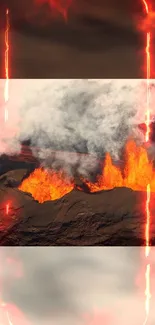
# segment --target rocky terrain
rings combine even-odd
[[[48,201],[41,204],[34,200],[30,194],[22,192],[17,188],[23,178],[27,177],[31,170],[27,167],[10,171],[0,176],[0,245],[17,245],[23,246],[28,245],[41,246],[52,245],[89,245],[121,245],[125,246],[138,245],[144,245],[145,225],[146,220],[145,207],[146,193],[139,192],[135,192],[127,188],[117,188],[92,194],[87,192],[80,181],[76,180],[75,189],[60,199],[53,201]],[[155,224],[152,219],[151,226],[151,245],[155,244],[154,231]],[[154,210],[155,195],[151,194],[151,215],[153,219]],[[9,204],[9,208],[7,212],[7,204]]]

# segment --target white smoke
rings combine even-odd
[[[111,153],[114,158],[118,158],[127,138],[131,135],[138,139],[141,139],[142,134],[138,131],[137,124],[144,120],[145,102],[145,88],[144,81],[138,80],[68,80],[10,80],[10,100],[8,104],[9,114],[9,120],[7,126],[5,125],[1,137],[3,144],[4,134],[7,145],[5,149],[3,145],[3,151],[18,151],[22,140],[31,139],[32,145],[40,149],[32,151],[38,158],[46,164],[47,157],[52,167],[61,164],[67,168],[71,167],[78,163],[80,170],[84,172],[88,167],[93,169],[96,163],[95,156],[101,155],[107,152]],[[85,157],[79,158],[79,154],[73,157],[63,152],[68,150],[93,154],[93,158],[87,158],[88,164]],[[59,152],[50,160],[49,150],[45,150],[46,148],[51,149],[55,149]],[[16,135],[13,137],[13,130],[16,130]],[[63,153],[59,153],[62,149]]]

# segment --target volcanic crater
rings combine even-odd
[[[146,190],[148,182],[151,189],[150,212],[152,217],[151,220],[150,244],[155,245],[153,216],[155,212],[154,204],[155,200],[155,179],[154,162],[149,159],[146,149],[142,146],[138,146],[133,140],[129,140],[126,145],[123,157],[123,165],[115,165],[109,153],[106,154],[104,159],[99,164],[100,168],[93,178],[93,182],[90,178],[85,178],[76,172],[71,177],[62,170],[44,169],[35,158],[22,156],[22,154],[17,157],[7,157],[5,156],[0,158],[1,171],[0,182],[0,244],[13,246],[62,245],[88,246],[95,245],[145,245],[146,205]]]

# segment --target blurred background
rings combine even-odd
[[[32,24],[38,25],[51,23],[51,16],[55,20],[60,21],[63,17],[62,10],[66,8],[68,20],[68,23],[72,21],[77,21],[81,20],[86,23],[89,19],[97,23],[106,21],[106,20],[112,23],[115,23],[120,26],[129,27],[133,24],[132,20],[135,15],[143,14],[143,2],[140,0],[133,1],[125,0],[73,0],[11,0],[2,0],[0,5],[4,8],[9,7],[12,13],[12,20],[17,23],[19,21]],[[42,16],[42,19],[38,20],[38,16],[40,19]]]
[[[10,73],[12,78],[144,78],[144,73],[143,69],[145,37],[136,28],[145,15],[143,4],[141,0],[132,1],[108,0],[46,0],[1,0],[0,9],[1,14],[0,21],[1,30],[0,35],[0,43],[1,77],[4,76],[4,44],[5,10],[7,6],[10,10],[10,20],[11,24],[10,41]]]
[[[59,247],[13,248],[0,248],[1,261],[3,262],[0,270],[3,302],[4,300],[8,305],[12,304],[22,312],[24,316],[31,323],[24,323],[18,319],[16,323],[21,325],[29,324],[33,325],[52,324],[56,325],[71,324],[86,325],[117,324],[133,324],[142,323],[145,318],[145,265],[144,248],[117,247],[101,248],[103,247],[91,248],[83,247],[79,248],[67,247],[63,248]],[[150,305],[149,323],[153,325],[154,317],[152,309],[154,299],[153,292],[154,289],[153,276],[151,282],[152,303]],[[154,247],[151,252],[150,259],[152,273],[154,268]],[[11,309],[10,316],[13,320],[13,313]]]

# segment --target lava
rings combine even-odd
[[[4,91],[4,95],[5,105],[8,102],[9,98],[9,27],[10,29],[9,20],[9,11],[7,8],[6,13],[6,22],[5,39],[5,76],[6,78]],[[5,123],[8,119],[8,110],[6,105],[5,106]]]
[[[155,192],[155,170],[153,166],[153,162],[149,160],[146,148],[142,146],[138,146],[133,140],[129,140],[126,144],[124,152],[125,159],[124,160],[124,165],[123,169],[121,169],[113,163],[112,158],[109,153],[107,153],[104,161],[102,171],[100,175],[99,174],[95,183],[93,183],[86,179],[83,180],[89,188],[90,192],[94,192],[111,189],[115,187],[127,187],[132,189],[136,191],[145,191],[149,183],[149,187],[150,191]],[[74,181],[69,179],[62,171],[58,172],[53,171],[49,171],[39,168],[38,168],[26,179],[22,183],[19,188],[22,191],[31,193],[33,197],[41,203],[48,200],[53,200],[58,199],[71,191],[75,187]],[[146,228],[148,241],[149,241],[149,228],[150,227]],[[147,210],[149,207],[149,199],[148,197],[147,206]]]
[[[26,192],[31,193],[34,198],[41,203],[45,201],[58,199],[71,191],[74,187],[73,181],[68,178],[62,171],[57,172],[51,171],[49,172],[40,168],[38,168],[26,179],[23,181],[19,188],[22,191]]]
[[[113,164],[111,156],[107,152],[103,167],[102,172],[99,176],[95,184],[93,184],[86,180],[86,182],[91,192],[95,192],[98,191],[111,189],[115,187],[127,187],[132,189],[136,191],[145,191],[149,182],[151,191],[155,192],[155,171],[153,167],[153,162],[149,160],[149,158],[146,149],[142,146],[138,146],[133,140],[129,140],[126,144],[125,149],[125,159],[124,166],[123,170]]]

